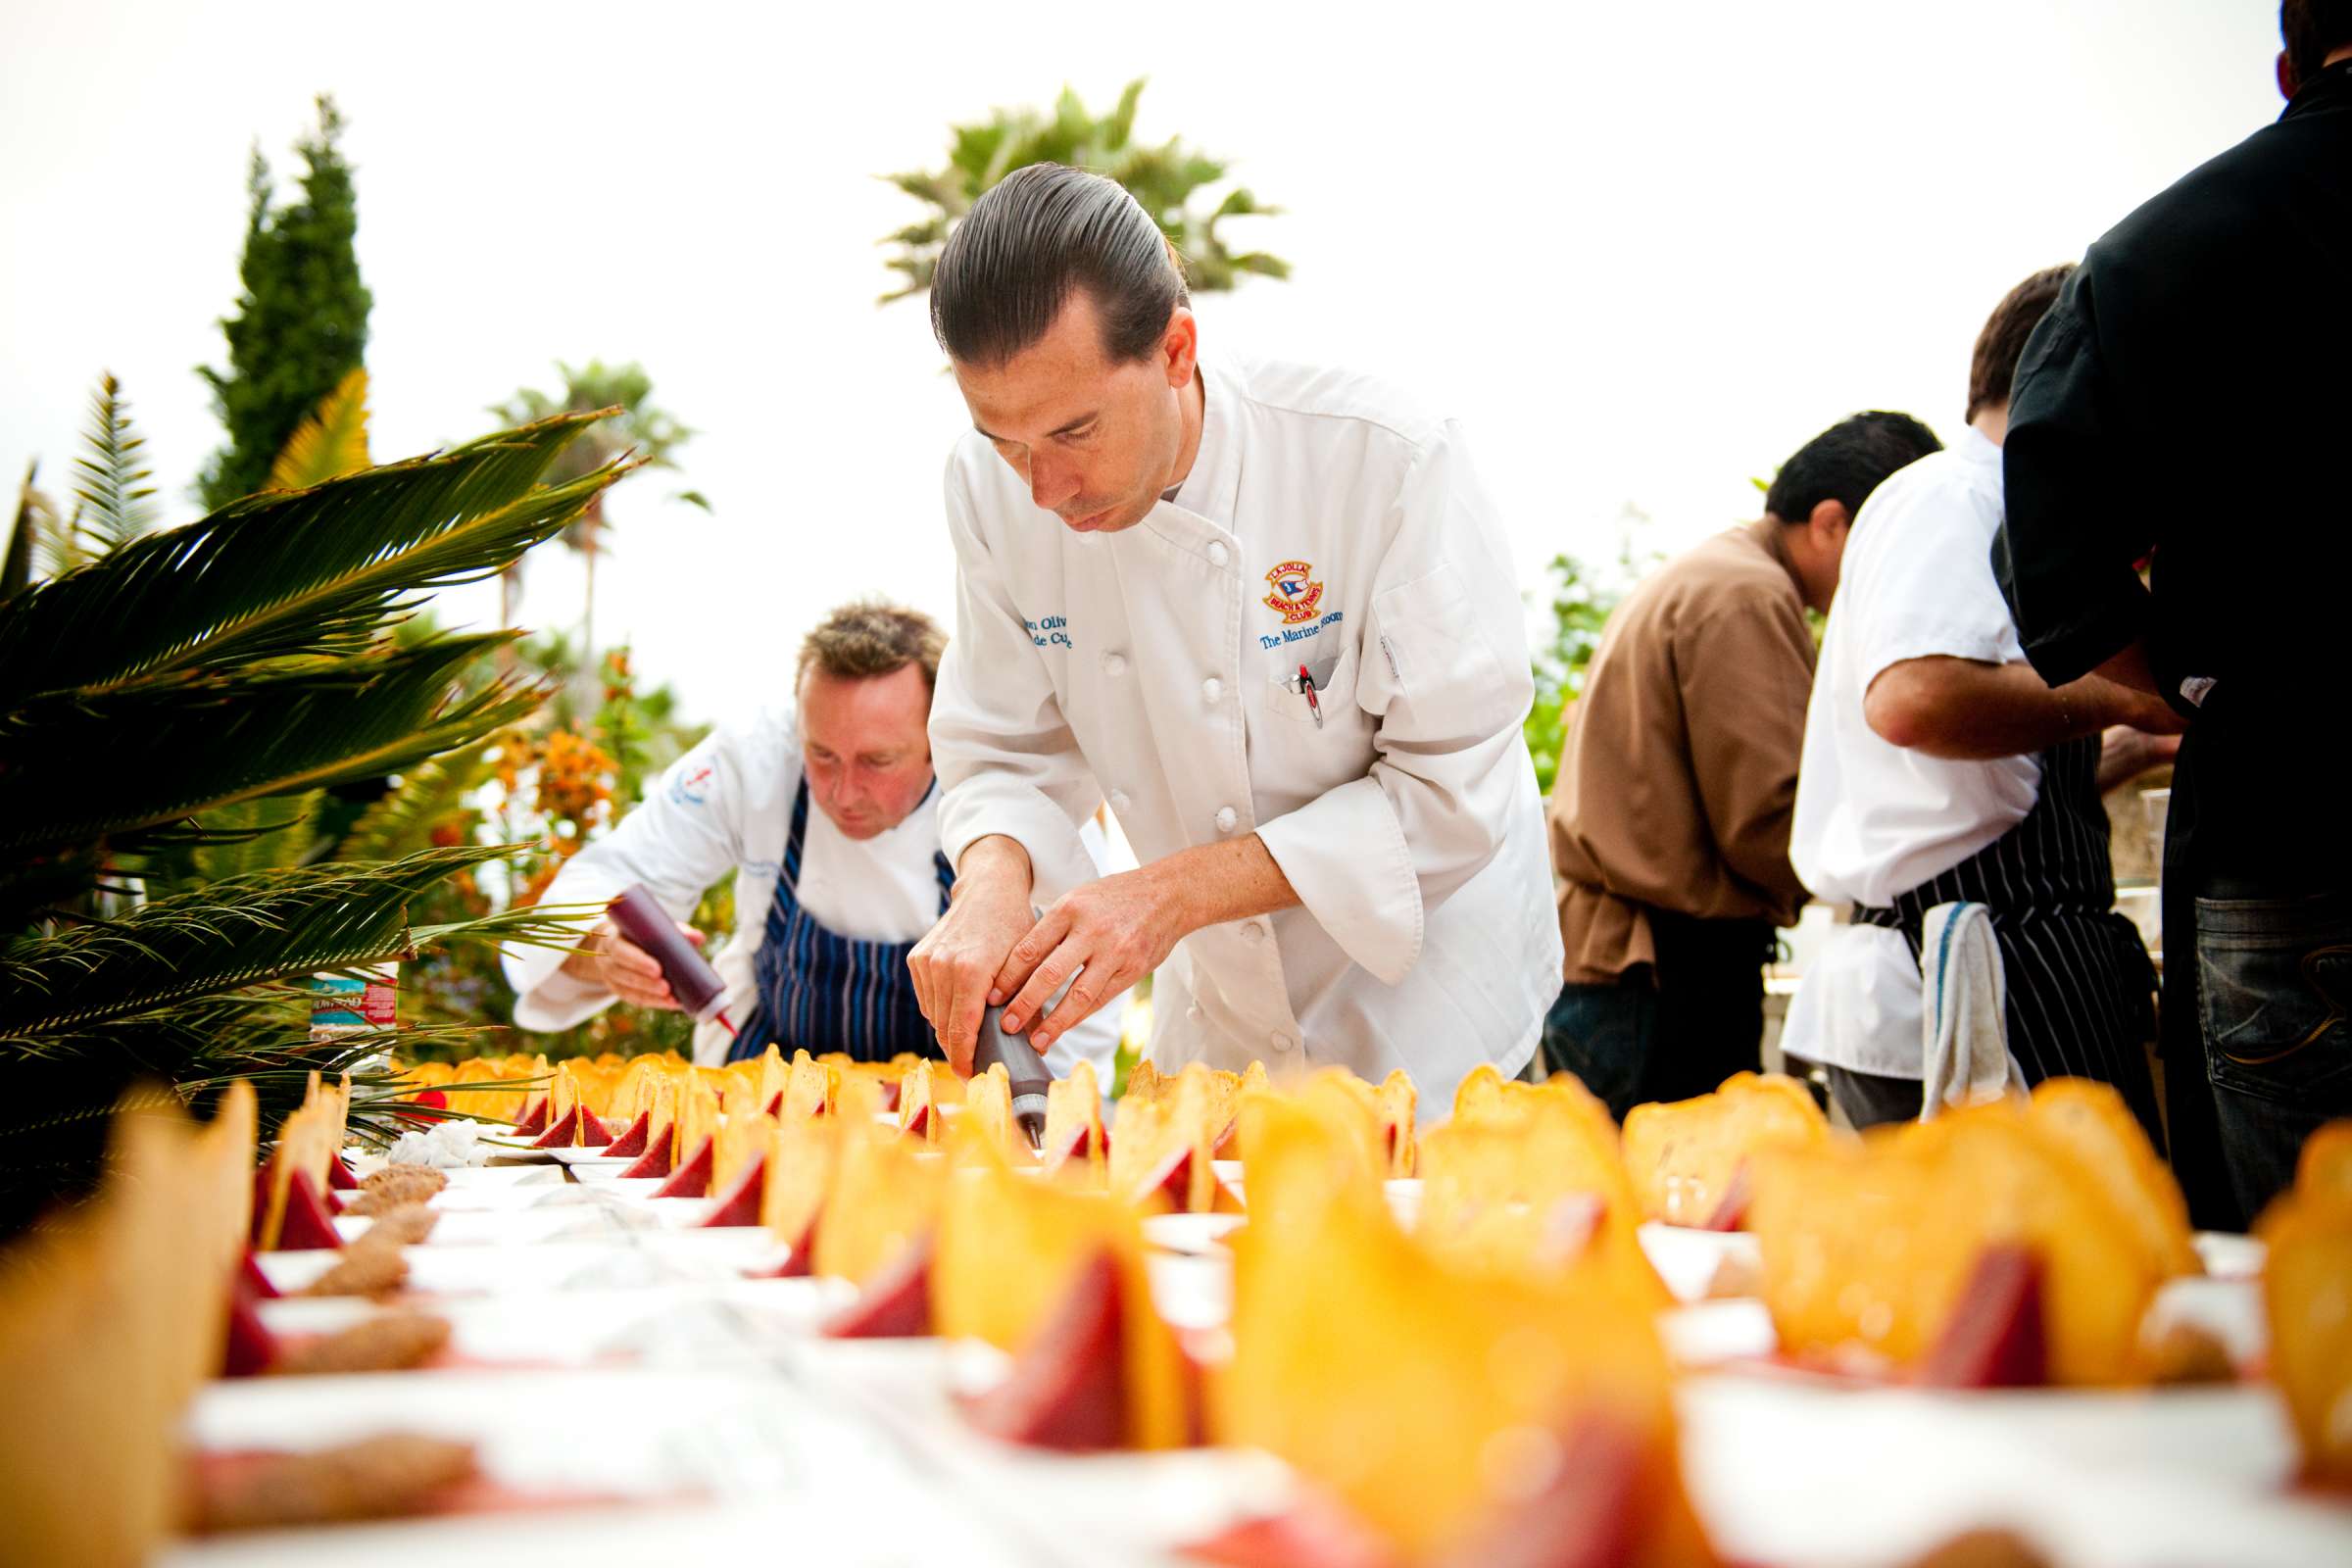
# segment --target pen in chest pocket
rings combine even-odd
[[[1298,683],[1317,729],[1323,727],[1323,717],[1316,692],[1316,682],[1307,664],[1301,663],[1298,667]]]

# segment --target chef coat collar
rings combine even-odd
[[[1203,399],[1201,436],[1192,465],[1170,504],[1200,516],[1226,530],[1237,532],[1235,513],[1241,468],[1239,409],[1247,387],[1238,369],[1203,356],[1199,362]]]
[[[1961,458],[1981,466],[1989,466],[1998,470],[2002,462],[2002,448],[1972,424],[1963,428],[1952,449]]]

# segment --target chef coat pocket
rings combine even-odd
[[[1372,600],[1372,622],[1397,697],[1407,704],[1416,730],[1427,736],[1457,735],[1474,738],[1516,727],[1525,714],[1532,692],[1529,672],[1524,668],[1507,675],[1478,624],[1479,613],[1457,569],[1448,562],[1420,577],[1383,592]]]
[[[2197,988],[2209,1075],[2215,1085],[2259,1098],[2301,1103],[2339,1093],[2352,1082],[2352,897],[2332,894],[2301,899],[2195,899]]]
[[[1324,725],[1330,725],[1353,706],[1355,662],[1353,649],[1333,638],[1330,651],[1317,651],[1313,642],[1270,657],[1267,702],[1273,712],[1296,723],[1315,727],[1317,707],[1321,711]],[[1301,685],[1300,670],[1302,664],[1314,683],[1315,703],[1310,705]]]

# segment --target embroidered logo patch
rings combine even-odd
[[[1267,571],[1265,579],[1272,590],[1260,601],[1281,614],[1286,624],[1299,624],[1315,618],[1324,590],[1323,582],[1311,579],[1312,564],[1302,561],[1287,561]]]
[[[705,764],[672,779],[668,792],[672,804],[698,806],[706,804],[709,784],[714,770],[710,764]]]

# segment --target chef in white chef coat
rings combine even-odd
[[[1520,727],[1533,696],[1522,606],[1503,533],[1454,426],[1356,373],[1200,355],[1179,263],[1152,220],[1116,183],[1054,165],[1020,170],[981,199],[949,239],[931,285],[932,318],[976,427],[948,463],[945,503],[959,568],[957,620],[930,719],[945,851],[958,871],[951,910],[909,956],[918,1000],[952,1060],[967,1060],[983,1004],[996,1000],[1042,1050],[1155,968],[1153,1058],[1161,1065],[1344,1065],[1372,1080],[1402,1066],[1437,1104],[1481,1061],[1514,1073],[1530,1058],[1562,968],[1539,795]],[[1144,864],[1135,871],[1092,881],[1075,828],[1105,798]]]
[[[792,703],[764,709],[748,723],[723,724],[682,758],[612,832],[572,856],[543,896],[546,905],[599,905],[638,883],[681,922],[721,876],[735,875],[736,931],[712,957],[740,1034],[709,1019],[696,1030],[694,1057],[706,1066],[757,1054],[771,1043],[878,1060],[933,1042],[908,983],[906,956],[944,909],[954,875],[941,850],[938,798],[924,731],[944,637],[927,615],[870,601],[837,608],[803,642]],[[677,1005],[655,960],[603,920],[572,949],[512,944],[504,956],[518,1026],[540,1030],[568,1029],[618,1000],[659,1009]],[[1055,1047],[1049,1064],[1062,1073],[1081,1055],[1107,1074],[1116,1044],[1116,1017],[1106,1014]],[[1090,876],[1105,846],[1091,821],[1084,830]]]

